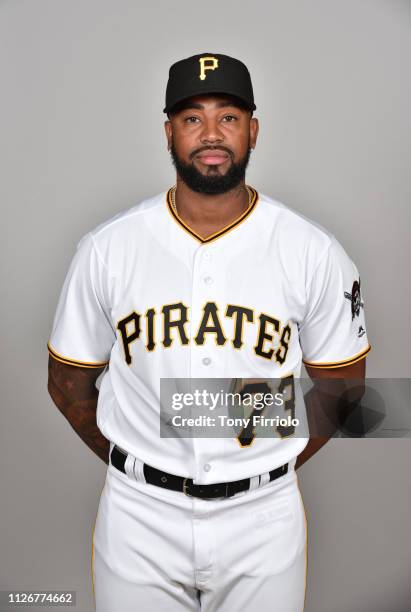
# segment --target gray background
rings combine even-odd
[[[368,331],[373,350],[367,359],[370,377],[409,377],[409,236],[410,100],[411,3],[394,0],[274,0],[252,3],[210,0],[206,3],[126,0],[3,0],[0,4],[0,126],[1,200],[3,213],[1,326],[3,356],[0,461],[1,476],[0,589],[77,589],[79,612],[92,610],[90,568],[91,534],[105,473],[104,464],[83,445],[53,405],[46,391],[46,346],[60,289],[78,239],[98,223],[173,184],[174,178],[165,145],[162,109],[168,67],[174,60],[202,51],[229,53],[244,60],[252,73],[261,131],[247,181],[333,231],[360,269],[364,290]],[[310,527],[307,612],[408,612],[411,593],[409,440],[333,440],[298,472]]]

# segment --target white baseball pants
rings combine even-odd
[[[92,574],[96,612],[261,612],[302,612],[304,608],[307,566],[307,528],[305,512],[295,470],[259,488],[238,494],[230,498],[203,500],[145,483],[141,469],[139,479],[122,473],[110,464],[107,470],[105,485],[101,494],[93,535]]]

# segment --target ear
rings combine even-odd
[[[166,120],[164,124],[167,141],[167,149],[170,150],[172,142],[172,127],[171,122],[170,120]]]
[[[259,129],[259,123],[257,118],[251,117],[249,126],[250,132],[250,147],[254,149],[256,145]]]

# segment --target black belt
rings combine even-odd
[[[223,497],[230,497],[240,492],[249,490],[251,479],[249,478],[230,482],[201,485],[202,484],[194,484],[192,479],[174,475],[168,473],[157,469],[144,463],[143,469],[146,482],[153,485],[172,490],[183,492],[188,496],[209,499]],[[126,475],[125,466],[127,454],[114,445],[110,455],[111,464]],[[288,464],[285,464],[269,472],[270,482],[284,475],[288,472]]]

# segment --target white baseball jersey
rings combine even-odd
[[[175,213],[171,203],[171,190],[144,201],[94,229],[80,241],[62,290],[49,343],[50,354],[64,363],[90,367],[108,365],[102,377],[98,402],[97,423],[104,436],[145,463],[203,484],[235,480],[263,473],[294,459],[307,446],[307,438],[296,437],[255,439],[252,445],[241,447],[234,438],[162,438],[159,433],[160,379],[165,378],[276,378],[300,375],[302,362],[319,367],[336,367],[351,364],[364,357],[370,349],[366,332],[360,282],[357,269],[335,238],[323,229],[280,203],[251,189],[253,197],[249,209],[233,223],[206,239],[200,237]]]

